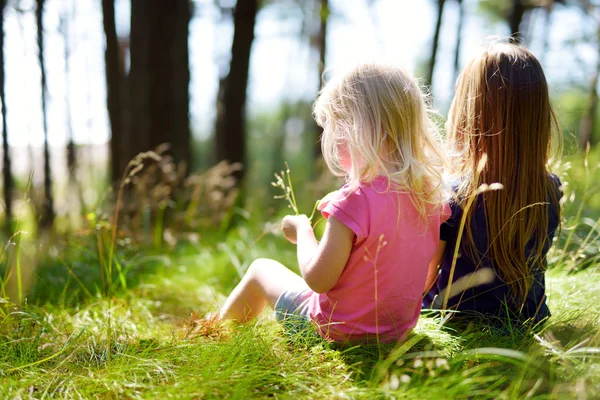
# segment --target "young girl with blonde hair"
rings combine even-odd
[[[431,266],[424,306],[434,308],[447,308],[462,311],[462,315],[474,314],[500,318],[500,323],[543,320],[550,314],[546,303],[544,273],[547,265],[546,256],[559,222],[560,181],[547,170],[553,145],[560,145],[558,124],[550,103],[547,83],[541,65],[531,52],[519,45],[508,43],[494,43],[469,62],[459,77],[447,124],[447,144],[453,153],[452,166],[457,178],[456,186],[457,200],[451,205],[452,216],[441,228],[441,244]],[[501,189],[487,191],[494,184]]]
[[[376,339],[386,341],[400,340],[415,326],[421,307],[422,290],[427,276],[427,267],[439,243],[439,226],[450,213],[445,201],[441,173],[445,158],[438,148],[434,126],[429,119],[424,96],[416,79],[397,67],[378,64],[363,64],[329,82],[322,90],[314,108],[315,118],[324,129],[322,147],[325,160],[332,173],[346,179],[346,185],[320,202],[319,208],[327,221],[324,235],[319,243],[306,216],[287,216],[282,221],[283,236],[296,245],[300,277],[276,261],[262,258],[254,261],[221,310],[220,317],[244,322],[257,316],[268,305],[274,307],[277,320],[283,320],[292,317],[309,327],[309,321],[321,336],[337,341]]]

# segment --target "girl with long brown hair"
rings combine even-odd
[[[440,229],[441,244],[431,266],[423,305],[428,308],[460,310],[463,315],[482,315],[515,321],[539,321],[550,315],[546,302],[544,273],[547,266],[546,256],[559,223],[560,180],[548,170],[551,155],[560,143],[560,131],[550,103],[547,83],[541,65],[530,51],[513,43],[494,43],[470,61],[459,77],[447,124],[447,144],[451,152],[456,200],[451,204],[452,216]]]

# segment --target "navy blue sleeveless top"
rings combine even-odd
[[[547,263],[546,256],[559,223],[559,207],[555,202],[562,197],[561,182],[557,176],[550,174],[551,188],[556,196],[548,195],[548,233],[544,239],[543,257],[540,265],[531,265],[534,280],[524,303],[511,295],[509,287],[502,279],[500,273],[491,264],[486,252],[489,246],[486,222],[482,195],[474,203],[475,210],[471,223],[474,243],[479,254],[483,254],[481,262],[471,260],[464,250],[464,240],[461,245],[456,263],[447,309],[461,311],[463,316],[475,315],[522,321],[529,320],[537,322],[551,315],[546,303],[544,271]],[[423,308],[441,309],[449,279],[462,213],[461,207],[454,202],[450,204],[452,215],[440,228],[440,239],[447,242],[446,251],[440,269],[437,281],[429,292],[424,295]],[[527,258],[532,253],[538,238],[534,237],[527,243],[525,251]]]

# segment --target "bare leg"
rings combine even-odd
[[[220,319],[231,319],[245,322],[258,316],[268,303],[272,308],[282,292],[286,289],[308,287],[301,277],[288,269],[279,262],[269,259],[257,259],[251,264],[243,278],[229,296],[221,310],[220,315]]]

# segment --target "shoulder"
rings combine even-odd
[[[366,187],[361,186],[354,188],[345,185],[340,189],[333,193],[328,205],[333,205],[339,208],[350,209],[357,207],[359,208],[367,204],[370,190]]]
[[[551,186],[550,190],[552,190],[552,193],[560,199],[563,195],[563,186],[561,181],[559,177],[553,173],[549,173],[548,176],[549,181]]]
[[[327,219],[332,216],[354,232],[358,239],[366,237],[368,231],[369,207],[368,193],[365,187],[352,188],[345,186],[333,193],[328,203],[321,211],[323,216]]]
[[[558,187],[558,186],[562,185],[560,178],[555,174],[553,173],[548,173],[548,177],[551,182],[556,186]]]
[[[410,194],[404,191],[395,189],[386,179],[379,177],[369,183],[362,183],[356,186],[344,185],[342,188],[335,192],[331,199],[334,202],[351,206],[354,205],[365,205],[370,204],[376,207],[378,202],[384,202],[392,199],[396,199],[404,197],[410,198]]]
[[[560,217],[560,201],[564,194],[563,191],[563,187],[562,183],[557,175],[550,173],[549,172],[548,177],[550,185],[548,196],[549,212],[549,225],[548,227],[550,232],[552,232],[558,228]]]
[[[462,182],[458,180],[454,180],[447,183],[447,186],[450,188],[451,196],[449,200],[448,205],[450,213],[449,217],[445,222],[447,225],[456,226],[460,221],[463,212],[462,207],[463,199],[459,193]]]

